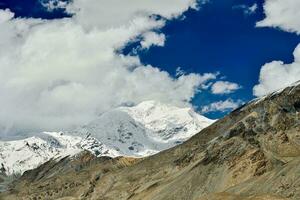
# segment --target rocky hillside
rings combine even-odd
[[[6,200],[15,199],[61,199],[75,200],[79,199],[132,200],[256,200],[267,200],[300,199],[300,83],[248,103],[212,125],[206,128],[186,142],[173,148],[143,159],[117,158],[113,159],[107,158],[97,158],[87,153],[83,153],[73,158],[68,157],[58,161],[50,161],[36,169],[27,172],[17,181],[12,184],[9,191],[2,193],[1,198]]]

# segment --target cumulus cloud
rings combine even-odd
[[[284,62],[280,61],[275,61],[265,64],[261,69],[260,73],[259,84],[254,87],[253,91],[255,96],[262,96],[274,91],[285,87],[299,80],[300,80],[300,45],[298,45],[294,52],[294,56],[295,58],[293,63],[289,64],[285,64]]]
[[[160,33],[160,34],[153,32],[148,32],[143,35],[143,40],[141,42],[141,47],[144,49],[148,49],[152,46],[164,46],[165,42],[166,39],[164,34]]]
[[[220,101],[214,102],[208,105],[202,107],[202,113],[220,112],[225,112],[238,108],[242,103],[243,105],[243,101],[239,100],[235,101],[231,99],[228,99],[224,101]]]
[[[241,88],[240,87],[237,83],[236,83],[225,81],[218,81],[216,82],[211,86],[211,90],[213,94],[229,94]]]
[[[287,86],[294,82],[300,80],[300,43],[294,51],[294,62],[287,64],[281,61],[274,61],[266,64],[262,67],[260,72],[259,83],[253,88],[253,92],[255,96],[262,96],[279,89]],[[265,19],[257,23],[258,27],[266,26],[273,27],[277,27],[283,30],[300,34],[300,14],[299,9],[300,5],[300,1],[296,0],[289,0],[285,1],[275,0],[266,0],[264,6],[266,17]]]
[[[143,18],[151,16],[159,15],[166,19],[170,19],[175,18],[179,16],[185,11],[190,8],[196,8],[197,2],[196,0],[131,0],[108,0],[75,0],[67,6],[68,13],[74,13],[77,15],[73,17],[81,24],[88,28],[97,26],[99,28],[109,28],[123,26],[131,22],[133,18]]]
[[[264,11],[266,16],[263,20],[258,22],[257,25],[259,27],[277,27],[290,32],[295,32],[300,35],[300,14],[299,10],[300,6],[300,1],[298,0],[265,0],[264,9]]]
[[[139,1],[113,0],[109,1],[99,0],[74,0],[71,4],[66,6],[68,11],[74,13],[71,18],[52,20],[13,18],[14,14],[7,10],[0,10],[0,92],[1,100],[0,124],[2,128],[1,137],[6,133],[64,129],[69,129],[76,125],[87,123],[100,113],[127,102],[138,103],[142,101],[151,99],[180,106],[188,104],[198,90],[210,80],[215,78],[216,74],[183,74],[176,78],[171,77],[168,73],[153,66],[142,64],[138,56],[126,56],[118,53],[127,43],[143,37],[144,46],[163,45],[164,37],[153,32],[164,26],[166,20],[177,17],[190,7],[195,7],[195,1],[189,0],[151,0]]]
[[[4,9],[6,10],[0,10],[0,23],[2,23],[6,22],[14,17],[14,13],[10,12],[10,10],[8,9]]]

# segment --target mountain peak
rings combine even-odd
[[[45,132],[37,134],[36,136],[20,140],[0,142],[0,161],[6,170],[6,174],[22,173],[27,170],[32,169],[45,162],[53,158],[60,158],[86,150],[97,156],[105,156],[116,157],[120,156],[139,157],[143,157],[154,154],[179,144],[185,141],[198,132],[212,123],[213,121],[199,115],[190,108],[182,108],[153,101],[147,101],[131,107],[119,107],[102,114],[98,118],[86,125],[69,132]]]
[[[117,151],[122,155],[129,156],[138,157],[150,155],[166,149],[183,142],[209,125],[214,122],[214,121],[198,114],[190,107],[181,108],[175,106],[153,101],[145,101],[135,106],[127,107],[120,107],[109,111],[100,115],[97,119],[83,127],[76,130],[77,133],[90,133],[91,135]]]

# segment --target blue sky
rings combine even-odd
[[[239,1],[237,0],[215,0],[210,3],[204,5],[199,11],[191,10],[185,13],[186,18],[181,21],[176,20],[171,22],[162,30],[167,36],[165,47],[154,47],[146,51],[139,52],[143,62],[158,66],[167,71],[174,74],[176,68],[180,67],[187,72],[196,72],[200,73],[209,72],[220,72],[225,79],[239,84],[243,87],[232,94],[226,95],[213,95],[208,91],[203,91],[196,96],[193,101],[194,105],[200,106],[208,104],[212,101],[224,100],[228,98],[237,99],[241,99],[246,102],[253,98],[253,86],[258,83],[259,73],[262,66],[263,65],[274,60],[281,60],[287,63],[293,62],[293,52],[295,48],[300,41],[300,37],[295,34],[272,28],[256,28],[254,24],[264,18],[262,7],[262,1],[248,0]],[[242,9],[233,8],[239,5],[244,5],[251,6],[257,2],[258,8],[256,12],[248,15],[244,13]],[[214,112],[205,114],[209,117],[219,118],[228,112]]]
[[[293,52],[300,41],[300,37],[295,33],[283,31],[279,28],[267,27],[256,27],[256,22],[263,20],[265,17],[263,7],[264,0],[211,0],[210,2],[203,5],[198,10],[190,9],[183,14],[179,19],[168,21],[166,25],[162,28],[156,31],[165,34],[166,38],[164,46],[154,46],[149,49],[135,50],[140,45],[139,41],[128,44],[122,51],[125,55],[138,55],[143,64],[148,64],[159,67],[161,70],[169,72],[172,76],[176,77],[176,70],[178,67],[186,73],[220,73],[217,79],[237,83],[241,88],[229,94],[212,94],[210,89],[200,91],[192,100],[193,105],[200,111],[203,106],[208,105],[213,102],[224,101],[230,99],[234,101],[246,102],[254,98],[253,92],[253,88],[258,82],[261,67],[266,63],[276,60],[280,60],[285,63],[289,63],[293,62]],[[15,13],[15,17],[52,19],[56,19],[72,16],[66,13],[63,8],[55,9],[50,11],[41,5],[40,1],[34,0],[0,0],[0,9],[4,9],[8,8]],[[220,118],[226,114],[231,110],[204,113],[211,118]],[[258,7],[251,12],[250,7],[255,5]]]

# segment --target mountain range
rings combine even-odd
[[[82,151],[86,150],[98,157],[104,156],[115,157],[121,156],[134,157],[144,157],[155,154],[161,151],[182,143],[204,128],[210,125],[213,121],[196,113],[192,108],[181,108],[152,101],[145,101],[135,106],[127,107],[119,107],[99,115],[98,118],[86,125],[79,127],[72,131],[62,132],[44,132],[36,134],[36,136],[14,141],[0,141],[0,154],[1,172],[6,175],[21,174],[26,171],[35,168],[51,159],[59,159],[68,156],[73,156]]]

